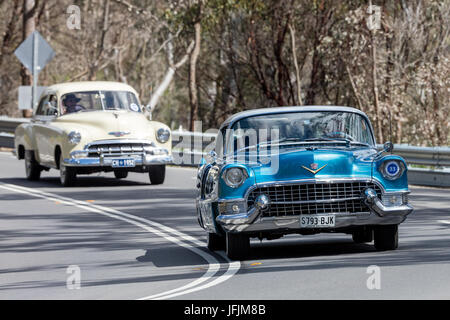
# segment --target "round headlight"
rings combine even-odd
[[[156,137],[158,141],[158,142],[163,143],[167,142],[169,140],[170,136],[170,132],[169,130],[164,128],[160,128],[157,132]]]
[[[222,176],[225,182],[229,187],[236,188],[243,184],[243,183],[248,176],[246,171],[241,168],[234,167],[226,170]]]
[[[74,144],[78,144],[81,140],[81,134],[79,132],[75,131],[71,131],[68,135],[68,139],[70,143]]]
[[[395,180],[399,178],[403,173],[405,169],[403,162],[396,160],[388,160],[383,163],[380,169],[383,176],[385,178],[389,180]]]

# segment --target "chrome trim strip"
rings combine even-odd
[[[325,203],[331,203],[348,201],[355,200],[359,200],[363,199],[363,196],[359,197],[341,198],[324,199],[316,200],[291,201],[281,201],[276,202],[271,200],[270,204],[306,204]]]
[[[306,215],[315,215],[319,216],[324,215],[324,216],[329,215],[334,215],[338,217],[342,217],[357,216],[362,217],[366,216],[367,217],[371,215],[371,212],[356,212],[352,213],[344,212],[346,213],[338,212],[331,212],[329,213],[308,214],[303,214]],[[283,216],[281,216],[261,217],[259,221],[263,222],[266,221],[278,221],[294,219],[298,219],[303,215],[301,214],[297,215]]]
[[[237,202],[244,202],[247,200],[244,198],[235,198],[231,199],[217,199],[218,203],[222,203]]]
[[[84,146],[84,150],[87,150],[89,147],[107,144],[147,144],[152,146],[156,146],[155,145],[152,141],[148,140],[136,139],[109,139],[105,140],[100,140],[94,141],[89,143]]]
[[[80,158],[65,158],[63,162],[65,166],[80,167],[112,167],[112,159],[126,159],[131,158],[126,156],[120,156],[108,158],[105,158],[102,156],[98,157]],[[148,155],[144,157],[132,157],[135,161],[135,166],[153,165],[164,164],[169,164],[173,162],[172,156],[166,155],[158,155],[154,156]]]

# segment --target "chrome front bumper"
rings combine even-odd
[[[112,160],[129,159],[133,158],[135,162],[135,166],[157,165],[166,164],[170,164],[174,161],[171,155],[150,155],[146,154],[138,156],[137,155],[129,156],[105,157],[101,156],[97,157],[75,158],[65,158],[63,162],[65,166],[78,167],[112,167]]]
[[[328,213],[323,215],[335,215],[335,226],[331,228],[320,228],[323,229],[334,229],[354,226],[375,225],[385,225],[398,224],[402,223],[413,210],[409,204],[404,204],[388,206],[379,199],[373,189],[367,188],[364,193],[363,198],[365,203],[370,208],[370,212],[352,213]],[[300,230],[300,215],[296,216],[266,217],[261,217],[259,209],[253,207],[248,212],[232,214],[221,214],[216,218],[216,222],[227,232],[256,232],[288,230]]]

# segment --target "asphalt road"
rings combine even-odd
[[[248,260],[241,262],[230,262],[222,252],[212,253],[205,249],[204,231],[197,224],[195,213],[195,169],[168,167],[165,185],[151,186],[145,174],[130,174],[126,180],[116,180],[112,174],[81,176],[75,188],[60,188],[57,171],[44,172],[40,182],[29,182],[24,177],[24,163],[7,153],[0,153],[0,299],[273,299],[277,300],[304,299],[450,299],[450,190],[411,186],[410,200],[415,210],[400,227],[400,243],[398,251],[376,252],[371,244],[354,244],[349,235],[329,234],[309,236],[290,236],[274,241],[252,241],[252,252]]]

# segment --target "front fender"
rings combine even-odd
[[[407,179],[408,170],[406,161],[401,157],[397,155],[387,155],[383,157],[374,161],[373,166],[373,178],[380,182],[383,186],[386,192],[408,191],[408,177]],[[383,163],[392,160],[397,160],[402,162],[404,166],[404,171],[402,175],[398,179],[394,180],[389,180],[384,177],[380,171],[380,168]]]

